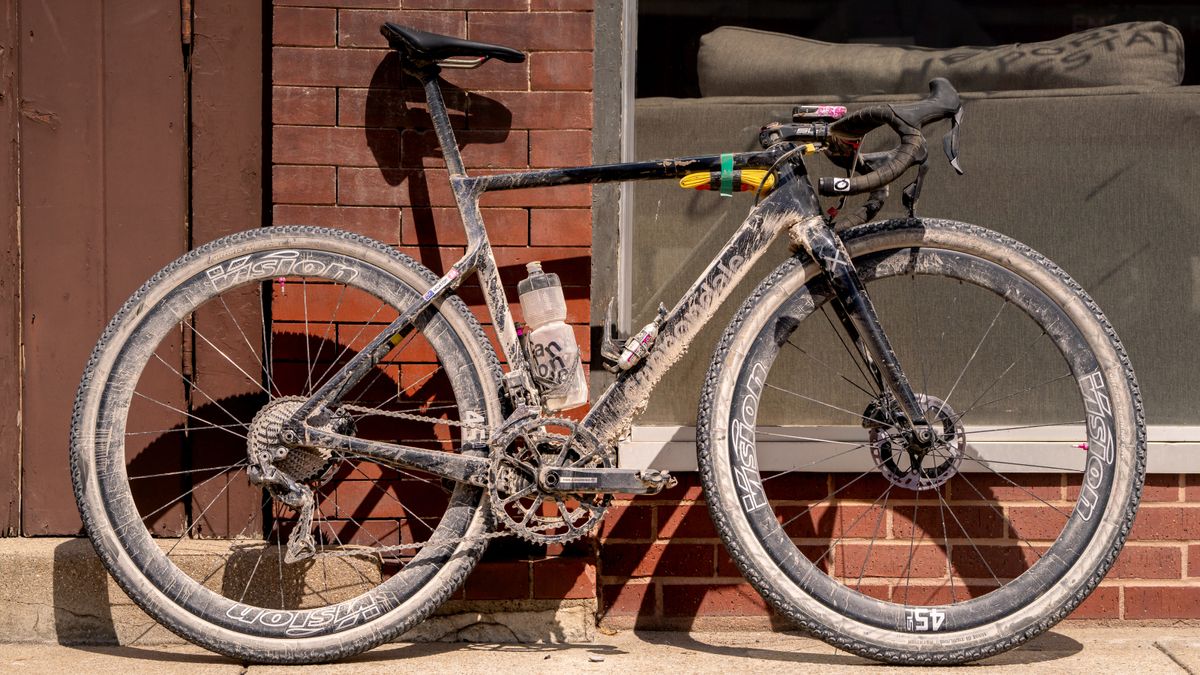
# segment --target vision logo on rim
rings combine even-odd
[[[322,275],[329,279],[344,282],[352,281],[358,274],[358,270],[348,267],[336,262],[327,262],[306,258],[302,259],[299,250],[284,250],[260,254],[247,255],[215,266],[209,269],[205,273],[214,289],[221,290],[243,282],[264,277],[283,277],[289,275]]]
[[[755,362],[746,383],[743,396],[735,401],[738,407],[733,411],[729,429],[730,448],[734,461],[734,476],[745,513],[752,513],[767,504],[758,469],[755,451],[755,437],[754,426],[759,402],[767,373],[766,369],[761,363]]]

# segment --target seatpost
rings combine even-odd
[[[440,88],[437,70],[422,70],[419,76],[424,87],[429,113],[451,177],[465,177],[465,171],[458,146],[452,129],[447,110]]]

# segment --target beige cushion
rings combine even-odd
[[[1132,22],[1103,27],[1076,33],[1051,41],[998,46],[937,49],[909,46],[828,43],[789,35],[736,27],[722,27],[703,36],[698,56],[699,84],[703,96],[781,96],[823,94],[862,95],[924,92],[930,78],[947,77],[960,91],[992,91],[1129,85],[1166,87],[1181,84],[1184,70],[1184,47],[1180,32],[1162,22]]]

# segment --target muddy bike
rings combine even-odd
[[[911,215],[929,157],[922,126],[950,120],[943,149],[956,164],[960,98],[947,81],[935,80],[923,101],[866,108],[807,107],[761,131],[762,151],[471,177],[465,172],[439,86],[439,69],[524,60],[517,51],[386,25],[382,28],[406,73],[421,81],[466,233],[466,253],[440,276],[390,247],[349,232],[283,225],[244,232],[206,244],[167,266],[134,294],[108,325],[87,366],[74,409],[70,465],[83,522],[103,562],[130,597],[165,627],[208,649],[251,661],[298,663],[342,658],[403,634],[454,595],[491,539],[509,535],[544,544],[571,542],[594,531],[615,494],[654,494],[674,483],[668,472],[619,468],[614,451],[655,386],[773,240],[785,233],[794,251],[743,302],[716,346],[700,398],[697,426],[698,465],[710,514],[732,560],[776,611],[832,645],[879,660],[902,663],[961,663],[1011,648],[1047,629],[1086,599],[1112,564],[1131,527],[1144,478],[1145,432],[1137,385],[1124,350],[1099,308],[1061,268],[1013,239],[973,225],[917,217],[872,223],[893,182],[915,165],[918,178],[904,190]],[[546,186],[670,178],[728,193],[749,188],[757,198],[746,219],[678,302],[622,344],[607,325],[603,353],[616,375],[579,422],[557,414],[578,382],[578,349],[567,339],[532,349],[538,331],[515,322],[478,206],[485,192]],[[859,145],[869,131],[887,127],[900,137],[895,149],[868,154]],[[551,310],[563,298],[548,275],[530,275],[520,293],[543,293]],[[847,175],[810,179],[804,157],[823,152]],[[862,194],[867,201],[834,219],[818,199]],[[489,338],[460,296],[485,306],[495,331]],[[1033,448],[1004,440],[1029,429],[1045,430]]]

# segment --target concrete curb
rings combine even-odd
[[[0,577],[0,639],[6,642],[75,645],[179,645],[184,641],[160,626],[134,605],[104,569],[88,540],[75,538],[0,538],[0,559],[5,573]],[[460,641],[506,643],[575,643],[591,641],[595,634],[596,602],[592,599],[554,601],[452,602],[401,639],[411,642],[434,641]]]

